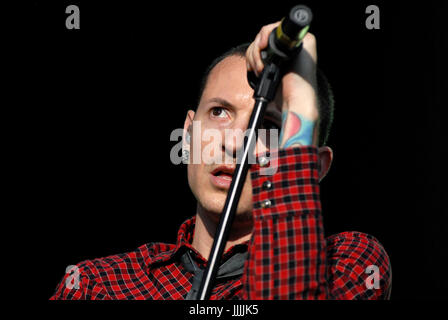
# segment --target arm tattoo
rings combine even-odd
[[[309,146],[312,145],[315,128],[315,121],[311,121],[296,113],[292,111],[284,111],[282,114],[282,129],[279,141],[283,146],[281,147],[285,148],[290,147],[294,145],[305,145]]]

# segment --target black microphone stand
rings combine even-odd
[[[256,78],[253,73],[248,73],[248,82],[254,90],[254,96],[255,102],[248,126],[248,134],[244,136],[243,151],[238,157],[236,166],[226,200],[215,235],[214,242],[209,257],[207,266],[203,274],[200,286],[198,292],[193,294],[193,299],[206,300],[210,298],[214,280],[217,274],[221,258],[228,238],[244,184],[249,168],[249,156],[254,152],[257,139],[257,131],[263,120],[265,111],[269,102],[274,99],[278,86],[283,76],[285,69],[285,63],[298,54],[302,48],[302,44],[292,50],[285,50],[278,45],[274,30],[269,37],[269,45],[266,51],[262,51],[261,55],[264,62],[264,68],[259,78]],[[291,11],[290,15],[299,13],[293,11],[298,7],[294,7]],[[301,10],[309,10],[307,7],[299,6]],[[311,11],[308,11],[309,19],[311,21]]]

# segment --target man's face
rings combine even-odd
[[[242,139],[233,138],[229,133],[229,129],[244,132],[247,128],[254,104],[253,91],[247,81],[247,73],[245,57],[230,56],[219,63],[210,73],[198,107],[193,120],[200,122],[202,139],[191,123],[191,119],[186,118],[186,128],[190,128],[189,132],[191,137],[190,150],[190,163],[188,167],[188,179],[190,187],[198,202],[206,211],[212,213],[213,219],[217,220],[223,208],[236,162],[236,154],[242,149]],[[236,222],[251,219],[252,207],[252,191],[249,174],[248,173],[238,206]],[[200,151],[209,150],[209,162],[191,163],[198,146],[197,144],[201,144]],[[280,128],[281,122],[281,113],[270,105],[269,110],[271,122]],[[220,138],[204,139],[204,136],[211,128],[220,133]],[[256,153],[260,153],[269,149],[258,139]],[[194,113],[190,111],[190,117]]]

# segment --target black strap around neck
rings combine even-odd
[[[233,255],[220,266],[218,270],[217,279],[222,279],[230,277],[234,277],[243,274],[244,269],[244,265],[247,258],[248,252],[238,252]],[[200,284],[202,280],[204,269],[201,269],[194,261],[190,254],[190,250],[186,250],[186,251],[181,257],[181,261],[186,270],[190,272],[194,273],[193,283],[191,289],[186,297],[186,300],[197,300],[197,296]]]

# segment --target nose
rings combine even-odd
[[[244,146],[245,140],[248,140],[249,136],[249,131],[246,129],[236,128],[238,129],[232,128],[234,129],[226,129],[223,135],[224,137],[222,145],[222,149],[226,160],[236,161],[242,154],[244,150]],[[257,130],[258,136],[256,141],[256,145],[252,145],[253,151],[250,157],[249,161],[254,161],[253,159],[257,154],[264,153],[270,149],[270,134],[270,130]],[[255,144],[255,141],[251,143]]]
[[[230,128],[224,130],[223,135],[223,140],[222,149],[225,155],[226,159],[230,159],[235,162],[239,155],[241,155],[243,151],[244,144],[245,130],[238,128]]]

